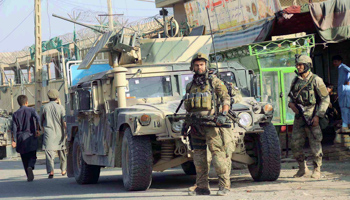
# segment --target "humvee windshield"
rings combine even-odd
[[[138,99],[144,98],[161,97],[172,96],[171,76],[159,76],[157,77],[150,77],[132,78],[127,81],[129,81],[129,85],[127,89],[126,90],[126,98],[130,97]]]

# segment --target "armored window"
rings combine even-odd
[[[91,90],[85,89],[80,89],[82,90],[78,90],[78,105],[79,111],[87,110],[91,110],[92,109],[91,100]]]
[[[172,90],[171,77],[169,76],[160,76],[158,77],[154,77],[136,78],[128,79],[129,83],[128,87],[126,91],[126,97],[137,98],[137,99],[144,98],[163,97],[168,96],[172,96]]]

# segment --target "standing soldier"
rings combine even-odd
[[[292,82],[290,93],[290,101],[288,106],[294,111],[295,115],[292,136],[292,152],[299,165],[299,169],[293,177],[301,177],[307,174],[309,171],[306,164],[303,149],[305,142],[305,137],[308,137],[313,156],[313,161],[314,169],[311,177],[314,178],[319,179],[322,162],[322,149],[321,142],[323,137],[319,123],[319,119],[324,117],[330,101],[329,95],[326,86],[321,78],[310,71],[312,67],[312,61],[310,57],[305,55],[296,55],[296,72],[298,75]]]
[[[212,159],[219,181],[219,190],[217,194],[221,196],[227,195],[230,189],[230,169],[228,169],[231,158],[233,147],[232,138],[230,138],[229,132],[223,128],[198,126],[191,124],[191,143],[194,150],[194,154],[193,157],[197,175],[196,180],[196,187],[194,191],[189,191],[189,195],[210,195],[208,176],[209,172],[207,157],[207,146],[212,155]],[[193,79],[186,87],[185,103],[185,107],[188,113],[200,116],[211,116],[221,111],[218,115],[216,123],[220,126],[226,122],[226,117],[230,104],[230,97],[226,88],[223,82],[215,76],[210,77],[209,79],[208,60],[207,56],[201,53],[198,53],[192,58],[190,70],[195,72]]]

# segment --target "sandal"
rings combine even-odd
[[[67,174],[67,171],[65,171],[61,173],[63,177],[64,176]]]
[[[53,174],[49,174],[48,178],[51,179],[55,176]]]

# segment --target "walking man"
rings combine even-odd
[[[65,111],[63,106],[58,104],[56,100],[59,96],[59,92],[55,89],[50,89],[47,94],[50,102],[42,106],[41,111],[41,123],[44,131],[43,142],[43,150],[45,150],[46,158],[46,165],[47,173],[49,174],[49,178],[53,178],[54,174],[54,161],[56,150],[60,160],[60,167],[62,176],[66,175],[67,161],[66,154],[65,149],[66,151],[66,136],[64,131],[66,127],[65,118]]]
[[[309,171],[306,164],[303,149],[305,142],[305,137],[308,137],[313,157],[313,161],[314,169],[311,177],[314,178],[319,179],[321,174],[322,156],[323,156],[321,142],[323,137],[319,122],[319,118],[323,118],[329,105],[330,101],[329,95],[326,86],[321,78],[310,71],[312,67],[312,61],[310,57],[305,55],[296,55],[296,69],[297,77],[295,77],[292,83],[289,96],[291,97],[288,106],[294,111],[295,115],[292,136],[292,150],[294,158],[296,159],[299,165],[299,169],[293,177],[301,177],[306,175]],[[318,105],[316,105],[317,99],[319,99]]]
[[[342,122],[342,127],[341,132],[347,133],[350,132],[349,126],[350,122],[350,78],[349,74],[350,72],[350,68],[346,65],[342,63],[342,57],[338,55],[337,55],[332,58],[332,59],[334,67],[338,67],[338,94],[339,104],[341,112]]]
[[[38,145],[38,140],[37,138],[40,134],[39,117],[34,108],[28,108],[28,100],[27,96],[23,95],[19,95],[17,99],[18,103],[20,107],[13,115],[12,120],[12,147],[15,148],[18,153],[20,153],[24,169],[27,176],[27,181],[29,182],[33,181],[34,177],[33,170],[34,170],[37,157],[36,158],[36,153]],[[13,139],[16,138],[16,141]]]
[[[207,156],[207,146],[212,156],[212,161],[219,179],[219,190],[216,194],[222,196],[229,194],[230,188],[230,171],[229,167],[231,162],[232,148],[228,148],[233,144],[228,132],[221,128],[215,127],[205,127],[191,124],[191,132],[190,134],[191,142],[194,152],[193,158],[197,174],[195,191],[189,191],[189,195],[209,195],[210,193],[208,177],[209,171]],[[229,109],[230,103],[230,97],[226,87],[222,81],[215,76],[209,79],[208,60],[207,56],[201,53],[198,53],[192,58],[190,70],[195,72],[193,79],[186,87],[185,103],[185,107],[188,113],[198,116],[211,116],[219,112],[219,106],[221,111],[217,118],[217,124],[220,125],[226,123],[226,115]],[[201,103],[197,104],[198,98],[199,97]],[[216,105],[211,105],[215,102],[220,102]]]

